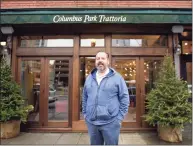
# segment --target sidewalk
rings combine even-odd
[[[82,144],[89,145],[89,138],[87,133],[21,133],[18,137],[1,141],[1,144],[6,145],[28,145],[26,144],[33,145],[60,145],[64,144],[73,145],[80,145]],[[156,132],[147,132],[127,133],[121,133],[119,139],[119,144],[130,144],[135,145],[133,144],[150,145],[192,145],[192,129],[191,125],[187,125],[183,133],[183,142],[181,143],[171,143],[165,142],[159,139]]]

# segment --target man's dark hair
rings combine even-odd
[[[100,52],[102,52],[106,54],[108,59],[109,59],[109,53],[108,53],[104,51],[98,51],[96,55]]]

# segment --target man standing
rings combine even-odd
[[[128,111],[129,101],[129,96],[127,87],[125,82],[122,76],[113,69],[108,67],[109,65],[109,55],[103,51],[97,53],[95,63],[96,68],[92,70],[91,74],[87,78],[85,82],[83,91],[82,112],[84,116],[88,129],[88,133],[90,137],[90,141],[91,145],[104,145],[104,143],[107,145],[118,145],[119,135],[120,134],[121,122]]]

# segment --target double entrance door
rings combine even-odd
[[[112,57],[111,66],[113,68],[118,72],[121,74],[125,81],[127,86],[130,98],[130,103],[129,110],[123,121],[122,126],[122,128],[136,128],[145,127],[146,125],[143,121],[142,115],[145,113],[145,104],[146,94],[154,87],[154,83],[158,73],[161,62],[163,58],[161,57]],[[82,57],[80,61],[81,63],[81,79],[82,79],[88,75],[95,66],[95,58],[93,57]],[[83,88],[84,84],[84,81],[81,81],[80,84]],[[83,121],[83,116],[81,112],[80,116],[80,120],[81,118]]]
[[[130,98],[130,104],[128,112],[123,121],[122,126],[124,128],[131,128],[143,127],[145,126],[142,117],[145,112],[145,104],[146,94],[154,87],[154,83],[158,73],[162,58],[158,57],[127,57],[123,58],[119,57],[114,57],[112,60],[112,66],[115,70],[121,74],[125,81],[127,86]]]
[[[72,92],[76,92],[77,89],[72,89],[72,58],[62,57],[57,57],[53,58],[49,57],[41,57],[35,58],[23,57],[19,57],[18,60],[17,78],[22,88],[22,93],[26,104],[30,104],[34,106],[34,111],[30,113],[28,118],[29,126],[34,127],[41,127],[62,128],[73,127],[72,114],[73,116],[72,102],[80,102],[72,99]],[[122,127],[125,128],[143,127],[143,120],[142,116],[145,112],[145,101],[146,95],[154,86],[154,82],[157,76],[159,69],[161,63],[162,57],[112,57],[111,66],[118,72],[122,75],[127,85],[130,98],[130,105],[129,110],[122,124]],[[94,68],[95,58],[89,57],[80,58],[80,64],[84,59],[83,66],[79,66],[82,74],[74,72],[81,79],[81,75],[85,77],[88,75],[87,66],[90,66],[90,68]],[[80,82],[80,88],[85,84]],[[81,95],[80,100],[81,102]]]
[[[42,127],[59,127],[61,128],[70,127],[71,115],[70,117],[71,103],[70,99],[71,95],[71,80],[70,76],[72,67],[71,66],[71,58],[58,57],[56,58],[50,57],[30,58],[26,58],[20,57],[22,58],[18,58],[18,69],[17,79],[20,84],[22,89],[22,93],[26,104],[34,105],[34,111],[29,114],[28,121],[31,127],[35,126]]]

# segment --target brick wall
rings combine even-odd
[[[17,8],[15,9],[24,8],[192,8],[192,1],[190,0],[168,0],[166,1],[162,0],[156,1],[150,0],[144,1],[146,0],[139,0],[135,1],[131,0],[105,0],[60,0],[51,0],[47,1],[43,0],[2,0],[1,3],[1,9],[12,9]]]

